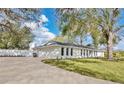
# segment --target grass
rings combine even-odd
[[[66,59],[58,60],[52,59],[48,59],[43,61],[46,62],[44,63],[50,64],[54,66],[56,66],[60,68],[67,69],[65,70],[72,71],[78,73],[82,75],[85,75],[98,78],[106,80],[110,80],[111,81],[120,83],[124,83],[124,61],[120,61],[122,60],[116,62],[116,61],[111,62],[103,59]]]

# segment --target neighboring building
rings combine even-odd
[[[104,57],[104,51],[102,50],[100,50],[86,46],[77,45],[68,43],[64,43],[53,41],[51,41],[47,43],[40,47],[33,48],[33,52],[34,50],[35,52],[36,53],[38,57],[47,58],[80,58],[95,57]]]

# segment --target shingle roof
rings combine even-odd
[[[72,43],[64,43],[56,41],[48,41],[48,42],[41,46],[39,46],[32,49],[44,48],[42,47],[53,46],[69,46],[82,48],[95,49],[96,50],[103,51],[105,50],[97,49],[96,49],[90,46],[77,45]]]
[[[56,41],[50,41],[48,42],[42,46],[55,45],[59,45],[68,46],[79,47],[88,48],[92,48],[93,50],[93,47],[88,46],[78,45],[71,43],[64,43]]]

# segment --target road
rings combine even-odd
[[[41,61],[42,58],[23,57],[22,57],[0,57],[0,83],[3,84],[111,84],[114,82],[98,79],[82,75],[72,72],[67,71],[63,69],[58,68],[54,66],[49,65],[42,62]]]

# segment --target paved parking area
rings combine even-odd
[[[43,64],[45,63],[41,62],[41,58],[23,57],[0,57],[0,83],[3,84],[5,83],[10,84],[42,84],[80,84],[78,83],[85,84],[89,84],[87,83],[93,84],[102,83],[108,84],[112,84],[113,82],[103,80],[99,79],[96,79],[91,77],[80,75],[76,73],[67,71],[53,66],[47,65],[49,64]]]

